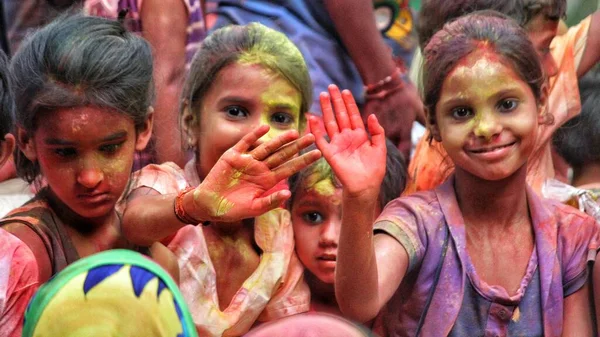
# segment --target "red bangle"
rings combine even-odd
[[[202,222],[195,219],[186,212],[183,207],[183,199],[186,194],[191,191],[195,189],[195,187],[189,187],[179,192],[174,201],[174,212],[179,221],[186,224],[191,224],[196,225]]]

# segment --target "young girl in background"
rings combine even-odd
[[[8,232],[0,228],[0,317],[1,337],[20,337],[22,331],[24,314],[30,299],[38,287],[38,268],[33,254],[26,244]],[[7,56],[0,50],[0,169],[4,165],[11,155],[15,145],[15,138],[12,133],[14,125],[14,101],[10,86],[10,77]]]
[[[180,269],[182,292],[187,301],[200,334],[204,336],[231,336],[244,334],[258,319],[264,321],[308,310],[309,298],[308,289],[302,279],[302,268],[294,254],[293,234],[288,210],[277,209],[292,193],[280,182],[309,165],[320,157],[318,149],[296,157],[297,152],[313,143],[312,134],[298,139],[298,131],[304,128],[304,115],[311,101],[310,79],[301,53],[284,35],[259,24],[232,26],[213,32],[203,43],[193,61],[182,95],[181,118],[188,145],[195,151],[195,158],[182,169],[171,163],[149,166],[140,171],[130,195],[124,219],[124,229],[126,237],[143,246],[161,240],[177,255]]]
[[[341,315],[335,298],[334,285],[335,268],[341,223],[343,211],[342,204],[342,186],[325,159],[321,158],[311,166],[290,178],[289,182],[292,195],[289,201],[289,206],[294,232],[296,252],[300,261],[305,267],[304,275],[311,292],[311,311],[324,312]],[[377,216],[387,203],[399,197],[405,185],[407,177],[405,161],[398,149],[391,141],[387,140],[386,145],[387,150],[386,171],[378,198]]]
[[[526,184],[527,160],[534,146],[538,124],[546,112],[546,92],[543,73],[537,54],[526,34],[511,19],[474,13],[447,25],[433,37],[425,49],[424,88],[429,128],[434,138],[441,142],[456,166],[455,174],[439,188],[392,201],[373,224],[379,187],[384,174],[385,150],[383,130],[373,115],[368,118],[369,139],[351,95],[334,87],[330,90],[335,118],[328,95],[322,94],[325,123],[331,142],[327,142],[317,128],[316,142],[343,186],[343,215],[335,283],[337,299],[343,313],[359,321],[371,320],[381,310],[383,334],[398,336],[463,336],[468,335],[591,336],[592,328],[587,267],[588,254],[595,257],[598,230],[593,218],[560,203],[540,199]]]
[[[40,282],[44,282],[68,265],[81,257],[112,248],[136,248],[121,236],[121,215],[116,211],[117,202],[128,185],[135,151],[145,149],[152,128],[151,105],[153,95],[151,51],[144,39],[127,32],[117,21],[75,15],[70,17],[62,17],[32,35],[13,58],[11,66],[15,95],[19,150],[15,154],[18,175],[30,183],[45,184],[32,200],[8,214],[0,224],[25,242],[35,254],[40,272]],[[169,253],[163,246],[163,251],[154,251],[159,255]]]

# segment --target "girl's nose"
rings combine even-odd
[[[326,222],[322,226],[320,236],[320,244],[324,246],[333,246],[337,247],[339,239],[340,224],[334,220]]]
[[[90,167],[85,167],[80,170],[77,176],[77,182],[86,188],[92,189],[98,186],[103,180],[104,176],[103,172],[100,168],[96,166]]]
[[[498,134],[502,131],[502,126],[497,120],[492,112],[484,112],[475,120],[475,124],[473,132],[476,137],[486,138],[484,139],[489,140],[494,136]]]

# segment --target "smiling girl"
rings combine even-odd
[[[43,185],[33,200],[9,213],[0,223],[5,228],[27,243],[35,255],[40,271],[40,283],[44,282],[71,263],[82,257],[113,248],[136,248],[121,235],[120,226],[121,220],[115,206],[128,184],[135,152],[144,149],[150,136],[152,124],[151,104],[153,95],[151,50],[144,40],[126,31],[119,22],[76,15],[71,17],[62,17],[32,35],[13,58],[11,65],[16,103],[17,134],[19,150],[15,154],[18,175],[31,183]]]
[[[128,238],[143,246],[161,240],[177,255],[181,277],[181,290],[188,303],[198,330],[202,336],[242,335],[258,320],[265,321],[308,310],[309,298],[308,289],[302,279],[302,268],[294,254],[294,244],[289,212],[278,207],[292,194],[281,182],[321,157],[318,149],[295,157],[302,148],[313,144],[313,135],[297,138],[305,123],[304,115],[310,103],[311,86],[307,69],[299,50],[282,34],[258,24],[232,26],[213,32],[203,43],[194,58],[182,96],[181,116],[188,146],[194,149],[195,158],[182,169],[171,163],[149,166],[140,171],[135,187],[130,195],[124,218],[124,231]]]
[[[336,296],[342,312],[356,320],[367,321],[380,313],[384,335],[399,336],[500,336],[515,335],[538,336],[592,336],[587,263],[588,256],[594,256],[597,248],[598,229],[593,218],[556,202],[540,199],[526,184],[527,161],[533,149],[538,125],[544,118],[546,101],[543,72],[536,52],[524,31],[508,18],[473,13],[447,25],[433,37],[425,49],[424,100],[428,113],[428,126],[434,138],[442,143],[456,167],[455,174],[439,188],[392,201],[373,224],[379,187],[384,174],[385,150],[383,130],[373,115],[368,118],[369,139],[351,95],[331,87],[332,109],[329,96],[321,95],[325,122],[331,142],[326,142],[317,127],[315,133],[317,145],[343,185],[342,201],[344,209],[336,270]]]

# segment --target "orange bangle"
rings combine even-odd
[[[191,224],[196,225],[202,222],[195,219],[186,212],[183,207],[183,199],[186,194],[191,191],[195,189],[195,187],[189,187],[179,192],[174,201],[174,212],[179,221],[186,224]]]

